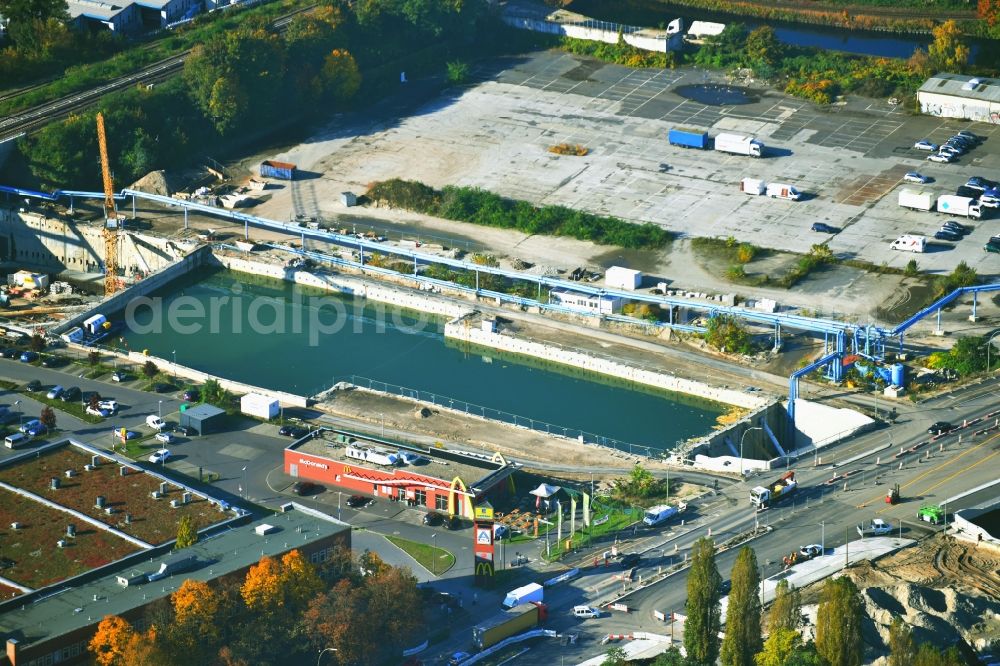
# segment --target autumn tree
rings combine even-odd
[[[760,652],[754,658],[756,666],[784,666],[796,648],[801,642],[801,637],[797,631],[785,628],[772,629]]]
[[[828,579],[822,588],[816,623],[816,646],[819,653],[832,666],[861,666],[863,654],[863,646],[861,632],[861,623],[864,610],[858,589],[852,580],[846,576]]]
[[[760,584],[755,550],[745,545],[738,554],[731,573],[731,588],[728,599],[725,636],[721,646],[720,660],[724,666],[753,666],[755,654],[760,651],[762,645],[761,626],[761,606],[758,591]]]
[[[916,648],[910,627],[899,617],[894,617],[889,630],[889,649],[888,666],[912,666],[916,656]]]
[[[100,352],[96,350],[93,350],[88,353],[88,361],[89,365],[94,366],[99,365],[101,357]]]
[[[396,656],[402,649],[417,642],[416,638],[424,624],[423,615],[406,611],[422,605],[416,579],[408,569],[404,568],[386,566],[379,574],[366,577],[365,585],[368,590],[368,612],[370,616],[379,618],[383,637],[379,646],[388,657]]]
[[[29,340],[29,348],[36,353],[44,350],[46,346],[45,339],[44,337],[36,333],[31,336]]]
[[[149,379],[156,377],[159,372],[159,369],[153,361],[150,360],[145,362],[142,368],[143,374]]]
[[[962,42],[963,36],[955,21],[949,20],[932,29],[933,40],[928,49],[928,55],[931,62],[937,70],[942,70],[948,72],[961,72],[967,64],[970,53],[969,48]]]
[[[1000,0],[978,0],[977,7],[977,13],[979,18],[984,20],[990,28],[994,27],[1000,19]]]
[[[781,59],[784,51],[784,47],[777,37],[772,27],[766,25],[755,29],[747,35],[744,51],[751,67],[773,69]]]
[[[304,558],[299,550],[295,549],[282,555],[279,581],[287,603],[291,607],[297,609],[304,609],[310,599],[322,590],[323,586],[314,565]]]
[[[263,613],[272,612],[282,605],[284,600],[281,585],[281,573],[280,564],[271,557],[263,556],[257,564],[250,567],[240,591],[245,604],[252,611]]]
[[[338,582],[329,593],[322,593],[313,598],[303,616],[303,623],[307,634],[314,637],[315,645],[335,647],[338,659],[341,663],[363,666],[377,663],[377,657],[371,647],[378,644],[383,639],[378,626],[380,618],[368,617],[368,588],[345,579]]]
[[[120,616],[110,615],[104,617],[99,624],[95,633],[88,645],[88,650],[94,654],[95,662],[100,666],[112,666],[119,663],[128,646],[131,639],[135,632],[132,626]]]
[[[42,408],[40,413],[39,420],[49,431],[55,430],[57,421],[55,412],[49,405]]]
[[[801,620],[801,593],[785,579],[781,579],[776,587],[774,600],[768,615],[768,630],[772,633],[780,629],[796,630]]]
[[[719,654],[719,634],[721,627],[720,595],[721,577],[716,567],[714,543],[711,538],[703,537],[694,542],[691,553],[691,562],[687,582],[686,620],[683,641],[688,657],[697,664],[714,664]]]
[[[362,78],[358,67],[353,56],[345,49],[334,49],[324,59],[322,68],[314,81],[314,88],[318,96],[328,98],[338,102],[351,100],[360,88]]]
[[[88,403],[88,407],[92,410],[98,410],[100,407],[100,396],[95,392],[90,394]]]
[[[198,542],[198,531],[193,521],[189,515],[183,515],[178,522],[177,536],[174,548],[179,549],[190,547]]]
[[[117,662],[117,666],[173,666],[173,662],[164,651],[160,645],[158,632],[155,626],[151,626],[145,633],[133,632],[128,639]]]

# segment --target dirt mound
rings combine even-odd
[[[164,196],[169,196],[177,189],[164,170],[157,170],[147,174],[131,185],[131,189],[133,189],[152,194]]]

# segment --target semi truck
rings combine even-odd
[[[715,137],[714,146],[716,151],[748,156],[755,157],[761,157],[764,150],[764,144],[749,136],[729,134],[719,134]]]
[[[802,197],[801,193],[792,186],[787,184],[772,183],[767,185],[765,193],[768,196],[772,198],[780,198],[793,201],[797,201]]]
[[[902,207],[906,207],[918,210],[927,211],[933,210],[935,205],[935,199],[933,193],[929,192],[911,189],[901,189],[898,195],[898,205]]]
[[[673,505],[658,505],[646,510],[644,515],[643,522],[647,527],[652,527],[660,524],[682,513],[688,506],[682,502],[675,506]]]
[[[751,489],[750,494],[751,504],[755,506],[758,510],[767,508],[774,502],[793,494],[797,489],[798,485],[795,479],[794,471],[789,471],[776,480],[766,486],[758,486]]]
[[[536,583],[532,583],[509,591],[501,605],[505,609],[509,609],[522,604],[532,602],[543,602],[544,589],[542,585]]]
[[[981,207],[978,200],[968,197],[962,197],[954,195],[941,195],[937,201],[937,208],[938,212],[978,219],[982,217]]]
[[[709,135],[705,132],[699,132],[691,130],[675,129],[670,129],[668,133],[668,140],[670,145],[688,148],[704,149],[708,148],[709,142]]]
[[[544,622],[547,618],[547,606],[539,601],[517,605],[507,610],[502,611],[473,627],[473,641],[478,650],[484,650],[496,644],[505,639],[532,628]]]

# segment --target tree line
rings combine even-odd
[[[371,71],[375,83],[385,85],[384,69],[417,66],[422,53],[429,49],[431,58],[443,57],[440,46],[455,43],[473,43],[487,18],[485,4],[415,0],[402,3],[391,0],[328,0],[311,12],[297,15],[282,33],[268,26],[264,17],[250,15],[230,29],[213,33],[194,49],[185,63],[183,75],[151,87],[143,86],[104,98],[97,108],[72,116],[18,142],[23,163],[43,187],[99,186],[100,174],[93,161],[97,153],[94,117],[99,110],[104,113],[117,183],[129,183],[152,170],[189,165],[209,147],[221,150],[276,127],[287,127],[332,110],[349,108],[362,89],[363,77]],[[371,88],[373,96],[385,91]]]
[[[698,539],[693,546],[687,584],[686,617],[683,638],[686,657],[673,648],[659,657],[653,666],[753,666],[862,666],[864,655],[862,627],[866,614],[860,591],[850,577],[828,578],[821,589],[815,629],[815,640],[803,641],[799,630],[803,623],[800,592],[783,579],[778,583],[771,609],[764,615],[761,594],[761,580],[755,551],[746,545],[739,551],[732,569],[724,638],[718,638],[723,629],[720,604],[722,579],[715,562],[716,549],[712,538]],[[956,648],[942,649],[929,643],[916,644],[910,628],[897,616],[889,630],[889,666],[960,666],[964,663]],[[604,662],[604,666],[624,666],[624,656],[620,649],[612,649]]]
[[[417,643],[424,630],[424,613],[414,611],[424,604],[410,570],[388,566],[367,550],[361,557],[360,567],[354,566],[349,552],[338,551],[329,562],[314,566],[296,549],[279,558],[263,557],[241,578],[210,583],[186,579],[175,592],[150,607],[140,628],[113,614],[102,619],[88,647],[98,666],[175,666],[198,664],[217,666],[264,666],[314,662],[319,649],[336,648],[337,663],[363,666],[397,660],[404,649]]]

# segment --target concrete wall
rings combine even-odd
[[[541,19],[504,15],[503,21],[513,27],[533,31],[566,36],[591,41],[599,41],[611,44],[617,44],[619,35],[617,31],[607,30],[583,25],[567,24]],[[644,50],[665,53],[669,48],[667,34],[644,30],[623,35],[624,41],[637,48]]]
[[[97,222],[74,222],[33,211],[23,212],[9,208],[0,208],[0,261],[6,261],[18,266],[32,266],[55,272],[66,270],[100,273],[104,262],[104,241],[101,225]],[[123,236],[120,245],[119,261],[127,276],[137,273],[145,275],[161,269],[176,260],[182,254],[170,240],[128,230]]]
[[[781,458],[765,430],[750,430],[750,428],[761,428],[765,422],[782,447],[789,448],[784,440],[787,429],[787,412],[779,402],[772,402],[757,409],[742,419],[694,443],[685,451],[676,451],[675,455],[693,459],[697,468],[715,471],[739,473],[742,467],[743,472],[769,469]],[[739,456],[741,440],[743,445],[742,465]]]
[[[151,275],[129,288],[118,293],[91,309],[67,320],[52,330],[53,334],[58,335],[80,324],[88,318],[96,314],[103,314],[107,316],[125,309],[128,302],[134,298],[148,294],[164,286],[207,262],[211,256],[211,250],[206,246],[197,249],[182,259]]]
[[[965,540],[990,544],[994,546],[1000,546],[1000,533],[994,534],[980,523],[983,517],[994,512],[1000,512],[1000,501],[993,501],[973,508],[959,510],[954,513],[954,521],[951,529],[957,537]]]
[[[287,268],[281,265],[241,258],[216,253],[209,261],[233,271],[274,278],[346,295],[356,296],[388,304],[452,318],[459,317],[471,312],[471,308],[431,295],[412,290],[374,283],[347,275]]]
[[[918,92],[918,102],[922,113],[929,115],[946,118],[962,118],[980,122],[996,124],[1000,123],[1000,103],[983,100],[969,99],[951,95],[926,92]]]
[[[767,402],[759,395],[728,389],[712,387],[706,384],[632,366],[609,359],[592,356],[579,351],[564,349],[499,333],[490,333],[463,320],[452,320],[445,325],[445,337],[493,348],[543,359],[631,381],[669,391],[679,392],[746,408],[758,408]]]
[[[801,449],[825,447],[875,427],[876,423],[873,419],[852,409],[833,407],[820,403],[799,399],[795,402],[796,422],[796,448]]]

